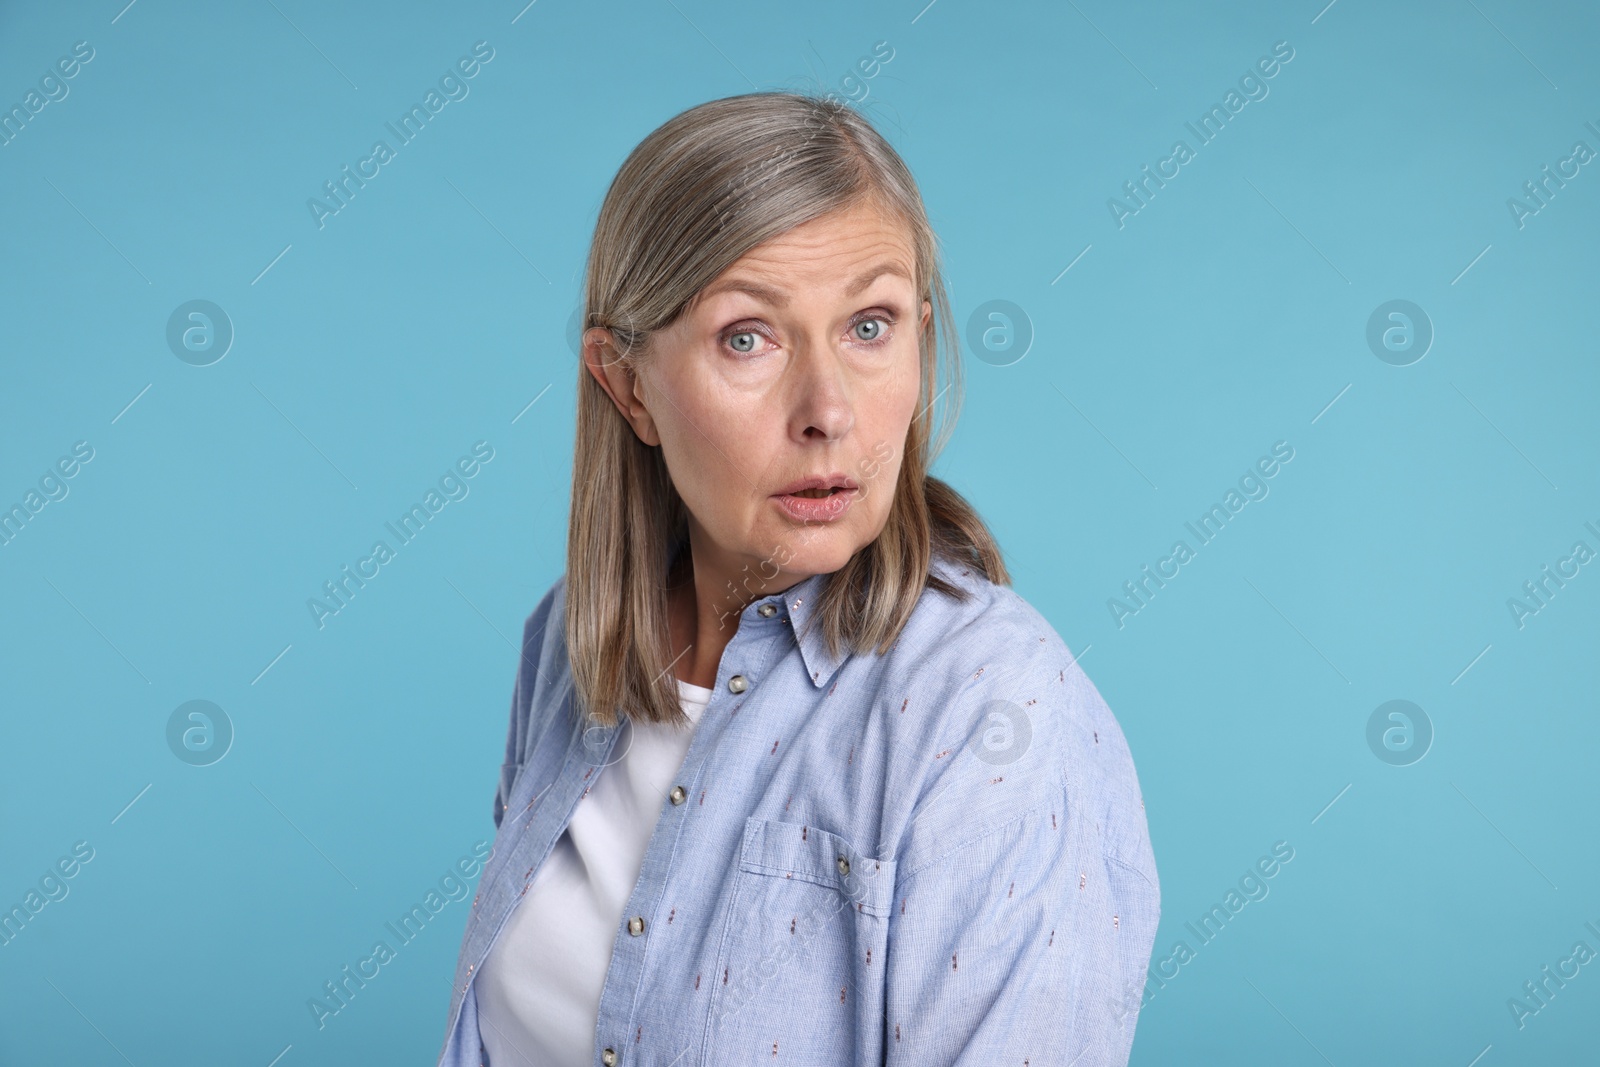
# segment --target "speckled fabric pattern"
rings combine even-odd
[[[884,654],[830,656],[809,611],[825,575],[751,602],[743,611],[673,790],[666,794],[605,975],[591,1064],[595,1067],[745,1067],[751,1064],[1072,1067],[1123,1065],[1128,1058],[1159,913],[1158,881],[1135,767],[1117,722],[1052,626],[1015,592],[948,561],[935,560],[935,571],[970,594],[963,602],[928,588],[898,642]],[[493,808],[498,833],[464,934],[440,1062],[451,1067],[486,1064],[478,1031],[473,976],[609,753],[619,731],[576,723],[562,629],[564,578],[553,585],[526,623],[505,759]]]

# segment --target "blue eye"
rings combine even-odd
[[[881,340],[885,330],[891,321],[881,316],[872,316],[858,322],[853,329],[858,340],[869,343],[874,343]]]
[[[755,347],[757,335],[752,331],[741,331],[730,336],[728,342],[737,352],[748,353]]]

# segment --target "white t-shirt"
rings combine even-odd
[[[623,911],[636,883],[656,822],[692,739],[694,728],[625,720],[612,757],[577,805],[569,823],[509,918],[476,977],[479,1030],[491,1067],[588,1067],[593,1061],[599,1001]],[[678,688],[684,712],[696,725],[712,691],[678,680]]]

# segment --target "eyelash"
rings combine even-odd
[[[857,315],[849,325],[848,330],[852,331],[865,321],[879,320],[886,324],[888,329],[880,332],[880,336],[873,341],[855,340],[854,344],[869,348],[875,348],[887,343],[888,339],[893,336],[893,329],[897,322],[896,317],[885,309],[877,309]],[[738,323],[726,329],[719,336],[719,345],[725,347],[734,335],[749,333],[772,340],[761,330],[747,327],[742,323]],[[750,353],[734,353],[740,356],[748,356]]]

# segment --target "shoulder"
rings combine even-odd
[[[571,684],[565,637],[565,574],[555,580],[525,620],[523,630],[512,711],[512,732],[523,758],[553,719],[553,710],[562,707]]]
[[[1045,819],[1084,816],[1100,827],[1106,852],[1143,872],[1149,867],[1149,847],[1141,791],[1125,738],[1110,709],[1051,623],[1014,589],[994,583],[973,568],[940,559],[934,570],[966,595],[961,600],[929,587],[884,666],[885,713],[916,716],[906,724],[907,748],[915,765],[906,784],[909,826],[901,851],[908,870],[936,861],[942,853],[1033,813]]]
[[[526,698],[535,694],[535,683],[543,676],[566,665],[565,648],[565,575],[561,574],[552,584],[524,621],[518,675],[519,694]]]
[[[543,648],[548,638],[563,629],[565,604],[566,580],[564,573],[558,576],[525,620],[522,644],[524,653],[535,652]]]
[[[976,569],[936,557],[931,572],[957,591],[955,595],[930,586],[924,589],[908,623],[886,658],[887,677],[937,687],[941,700],[920,710],[924,716],[955,707],[953,699],[967,692],[992,696],[1050,678],[1061,684],[1068,664],[1075,666],[1074,658],[1049,621],[1013,589],[993,582]]]

